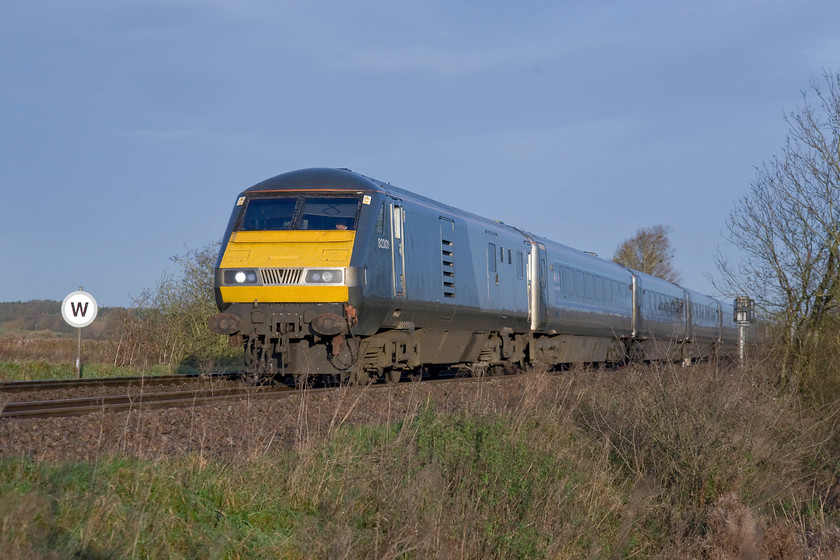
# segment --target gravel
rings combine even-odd
[[[283,397],[254,398],[181,408],[134,410],[126,412],[99,412],[83,416],[42,419],[0,419],[0,456],[29,456],[39,460],[64,461],[90,461],[115,455],[150,459],[193,453],[225,461],[244,460],[326,435],[341,425],[354,424],[385,424],[398,422],[415,415],[428,403],[438,412],[497,409],[519,401],[523,396],[525,376],[507,376],[474,382],[470,379],[445,382],[405,382],[398,385],[338,388],[325,392],[300,391]],[[23,399],[2,395],[4,401]]]

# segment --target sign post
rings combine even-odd
[[[744,365],[746,357],[747,329],[755,320],[754,301],[750,298],[746,296],[737,296],[735,302],[735,320],[739,328],[739,356],[740,364]]]
[[[77,344],[76,375],[77,379],[82,377],[81,353],[81,329],[91,324],[96,317],[98,311],[98,307],[96,301],[91,294],[83,291],[83,287],[80,286],[79,290],[68,294],[64,299],[61,308],[62,317],[71,326],[77,328]]]

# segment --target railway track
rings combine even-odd
[[[281,386],[279,387],[253,387],[204,389],[187,391],[175,391],[144,393],[129,395],[111,395],[39,401],[17,402],[6,403],[0,410],[0,418],[52,417],[81,415],[101,411],[115,412],[136,409],[195,406],[218,401],[270,396],[295,391],[289,387]]]
[[[197,406],[220,401],[240,400],[244,398],[262,398],[294,393],[298,390],[286,385],[252,386],[216,387],[178,391],[142,392],[130,394],[108,395],[59,399],[0,403],[0,418],[42,418],[83,415],[98,412],[115,412],[142,409]],[[178,375],[137,378],[112,378],[0,383],[0,391],[9,393],[78,387],[116,387],[145,386],[194,381],[211,377]],[[447,377],[440,379],[427,379],[422,382],[435,384],[457,381],[480,381],[480,377]],[[334,390],[335,385],[305,389],[310,393]],[[380,383],[357,387],[374,389],[392,387],[393,384]],[[227,373],[214,375],[220,379],[236,379],[240,374]]]
[[[120,387],[166,385],[192,382],[204,379],[210,380],[214,379],[225,380],[236,379],[242,375],[238,372],[224,372],[226,373],[203,374],[186,374],[155,376],[120,377],[75,379],[45,380],[4,382],[0,383],[0,393],[9,393],[35,391],[51,389],[66,389],[78,387]]]

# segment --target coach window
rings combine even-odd
[[[518,279],[524,279],[524,267],[523,252],[517,252],[517,275]]]
[[[564,290],[567,295],[574,295],[575,293],[574,271],[567,267],[563,267]]]
[[[581,297],[585,296],[584,279],[584,274],[582,271],[574,270],[575,280],[575,294]]]

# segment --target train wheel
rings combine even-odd
[[[385,371],[385,379],[386,383],[391,384],[396,384],[400,382],[402,375],[402,371],[397,368],[390,368]]]
[[[428,368],[423,366],[420,366],[406,372],[409,381],[413,382],[422,380],[423,376],[426,375],[430,377],[432,376],[430,372],[432,368]]]
[[[505,369],[504,365],[500,364],[492,364],[487,369],[487,375],[492,377],[501,376],[505,374]]]
[[[359,370],[352,372],[350,378],[350,384],[355,385],[363,386],[371,384],[374,380],[374,378],[368,371],[364,370]]]

